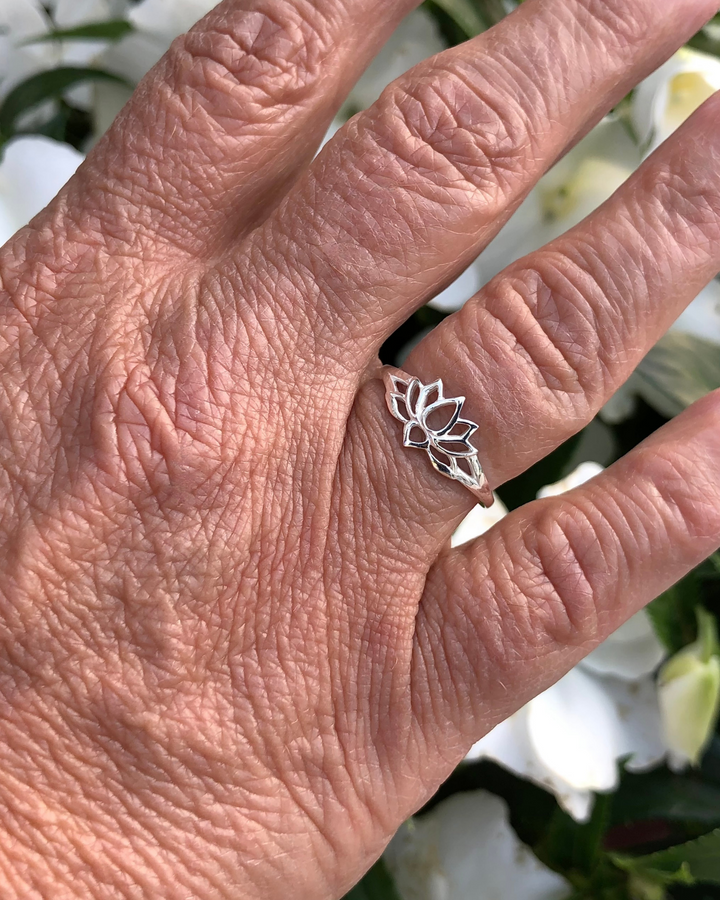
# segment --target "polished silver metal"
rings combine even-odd
[[[469,420],[460,418],[465,397],[445,398],[442,379],[425,385],[420,380],[392,367],[386,367],[383,372],[388,409],[395,418],[404,424],[403,443],[405,447],[424,450],[435,470],[469,489],[483,507],[488,508],[494,503],[494,497],[479,461],[477,450],[469,441],[479,426]]]

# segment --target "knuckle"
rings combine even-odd
[[[609,50],[621,54],[634,47],[640,47],[647,44],[648,33],[656,29],[657,17],[657,6],[654,0],[641,0],[630,5],[621,0],[585,0],[579,16],[579,25],[596,34],[599,26],[602,33],[602,43]]]
[[[597,637],[604,608],[616,589],[613,584],[621,561],[615,559],[617,546],[611,526],[594,506],[587,504],[550,502],[534,512],[533,527],[516,536],[514,543],[510,545],[512,592],[512,627],[508,639],[535,654],[561,646],[582,646]]]
[[[462,354],[461,364],[472,371],[487,363],[488,354],[506,369],[506,360],[511,357],[516,363],[511,377],[518,382],[514,387],[525,392],[542,404],[542,408],[555,409],[559,417],[573,416],[573,427],[577,419],[590,416],[601,406],[613,382],[614,357],[611,346],[618,344],[611,302],[601,284],[602,276],[592,274],[582,262],[555,251],[543,251],[529,264],[523,263],[491,282],[485,290],[482,303],[470,302],[457,315],[455,325],[447,340],[448,355]]]
[[[392,85],[368,114],[364,124],[381,152],[393,159],[407,179],[419,179],[442,191],[439,202],[447,202],[447,191],[462,191],[500,204],[524,175],[525,165],[532,152],[534,114],[522,97],[518,98],[518,88],[504,91],[501,78],[494,82],[477,69],[459,60],[446,63],[431,63],[424,72],[415,72]]]
[[[720,526],[720,486],[697,463],[697,448],[691,443],[673,443],[666,446],[642,447],[635,451],[632,471],[633,489],[627,502],[631,502],[636,521],[632,530],[634,536],[662,534],[662,538],[678,548],[686,540],[695,543],[716,535]],[[637,549],[639,553],[651,554],[657,543],[648,537],[646,545]]]
[[[230,15],[215,14],[206,25],[192,30],[174,41],[168,57],[169,79],[174,93],[185,104],[195,109],[198,102],[203,105],[222,99],[221,109],[227,110],[228,103],[239,111],[243,120],[262,113],[275,118],[292,107],[305,103],[322,75],[324,59],[331,50],[331,37],[319,14],[314,12],[304,16],[288,4],[283,6],[282,18],[258,10],[246,13],[238,22],[230,21]]]
[[[649,191],[657,206],[656,223],[663,228],[663,238],[679,246],[692,257],[698,254],[706,255],[711,247],[720,239],[720,195],[712,169],[708,165],[706,155],[699,161],[693,153],[686,153],[677,167],[657,166],[645,176]]]

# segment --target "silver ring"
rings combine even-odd
[[[444,396],[443,381],[439,379],[427,385],[397,369],[385,366],[383,373],[388,409],[393,416],[404,425],[403,446],[425,451],[434,469],[441,474],[461,484],[469,490],[483,507],[488,508],[494,503],[494,497],[479,461],[477,450],[469,441],[479,426],[469,420],[460,418],[465,397],[448,398]]]

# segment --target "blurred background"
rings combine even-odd
[[[720,900],[720,639],[720,557],[718,553],[633,619],[563,679],[481,740],[429,804],[401,828],[383,857],[348,897],[358,900]],[[127,100],[135,84],[181,34],[215,5],[211,0],[0,0],[0,245],[42,208],[69,178]],[[412,346],[510,263],[567,230],[604,202],[656,147],[720,86],[720,15],[667,63],[638,87],[540,182],[497,238],[455,283],[412,317],[382,348],[383,361],[400,365]],[[493,510],[475,509],[454,536],[457,544],[477,536],[512,509],[539,496],[561,493],[598,473],[695,400],[720,386],[720,282],[715,281],[699,296],[590,426],[518,479],[501,487]],[[350,117],[372,103],[389,82],[423,59],[490,28],[517,6],[517,0],[429,0],[405,19],[348,98],[328,134],[328,139]]]

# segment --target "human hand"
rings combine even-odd
[[[3,482],[1,631],[0,876],[3,897],[338,897],[378,855],[398,824],[429,796],[476,739],[561,676],[621,623],[720,545],[720,397],[709,396],[591,484],[514,512],[474,544],[449,551],[447,540],[474,502],[468,492],[433,472],[423,455],[402,449],[399,427],[386,410],[377,352],[385,337],[476,257],[548,166],[718,9],[705,0],[640,0],[529,0],[498,28],[413,70],[347,126],[307,168],[341,96],[411,3],[370,0],[235,0],[225,3],[175,45],[57,201],[3,249],[0,414]],[[494,487],[515,476],[584,426],[720,265],[720,105],[713,98],[603,208],[561,240],[512,266],[418,346],[405,367],[426,382],[440,377],[477,423],[481,459]]]

